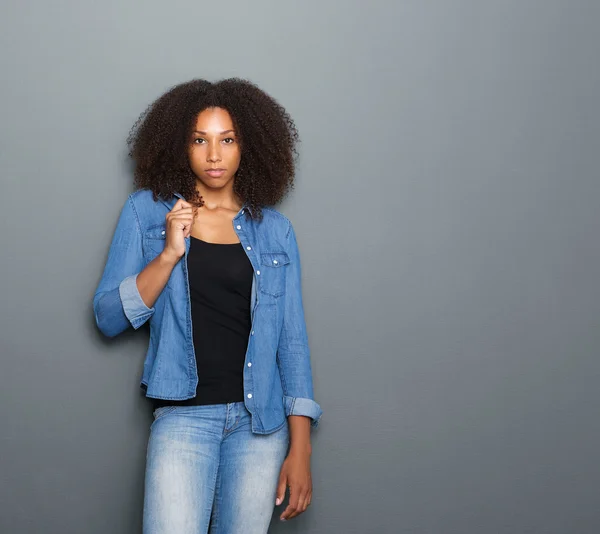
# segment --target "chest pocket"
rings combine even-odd
[[[261,253],[260,282],[260,291],[273,297],[279,297],[285,294],[285,287],[287,266],[290,262],[288,255],[284,252],[267,252]]]
[[[151,261],[163,251],[166,243],[166,227],[163,223],[150,228],[144,233],[143,242],[144,255],[147,262]]]

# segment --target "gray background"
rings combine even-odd
[[[307,513],[285,525],[274,518],[272,532],[321,533],[562,533],[599,533],[600,367],[599,134],[599,3],[595,1],[300,1],[159,2],[3,0],[0,10],[0,141],[1,209],[0,531],[4,533],[140,533],[145,446],[152,414],[138,387],[148,334],[130,331],[110,342],[96,331],[90,306],[119,212],[133,181],[124,143],[130,127],[146,105],[172,85],[193,78],[248,77],[275,96],[294,116],[303,139],[297,189],[279,208],[294,221],[302,254],[305,301],[317,399],[325,410],[321,426],[313,435],[314,502]]]

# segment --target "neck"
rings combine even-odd
[[[232,185],[218,190],[212,190],[207,188],[201,183],[197,183],[196,188],[199,193],[202,197],[204,202],[204,206],[208,209],[215,209],[220,208],[238,211],[241,209],[243,202],[234,194]]]

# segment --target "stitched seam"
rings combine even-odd
[[[286,233],[286,240],[290,238],[289,237],[291,231],[292,225],[290,221],[288,219],[288,227]]]
[[[128,199],[132,208],[132,210],[135,216],[136,222],[137,231],[139,232],[141,239],[141,225],[139,219],[139,217],[132,198],[132,195],[129,195]]]
[[[220,505],[219,501],[220,487],[221,483],[220,474],[220,458],[219,463],[216,470],[213,481],[213,486],[214,490],[213,495],[214,516],[211,518],[210,523],[213,523],[211,530],[217,527],[218,523],[218,517]]]

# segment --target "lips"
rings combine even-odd
[[[209,176],[214,177],[219,177],[225,173],[225,169],[214,169],[210,168],[212,169],[208,169],[205,171]]]

